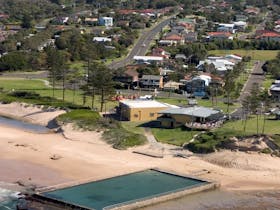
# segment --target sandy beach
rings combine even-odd
[[[166,152],[163,158],[155,158],[138,154],[132,152],[135,150],[152,150],[149,144],[140,147],[122,151],[114,149],[103,141],[100,132],[75,131],[71,125],[67,125],[63,127],[65,137],[57,133],[40,134],[32,133],[3,125],[0,125],[0,181],[13,183],[19,181],[24,181],[33,183],[40,187],[54,186],[64,186],[91,180],[97,180],[155,167],[184,174],[198,175],[202,178],[213,180],[221,183],[221,189],[228,191],[269,190],[280,190],[280,158],[274,157],[264,154],[224,151],[207,155],[193,155],[187,158],[174,157]],[[58,110],[48,111],[44,111],[40,108],[32,106],[27,106],[16,103],[0,105],[0,114],[26,119],[31,122],[46,125],[53,119],[64,111]],[[58,157],[57,160],[50,159],[55,156]]]

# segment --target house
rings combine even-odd
[[[157,118],[157,119],[162,127],[169,128],[179,127],[182,126],[199,128],[204,129],[209,129],[214,127],[220,125],[221,121],[224,117],[224,114],[219,110],[217,110],[205,107],[199,106],[195,106],[193,107],[189,107],[185,108],[181,107],[177,108],[171,108],[160,111],[158,114],[162,115],[161,116]]]
[[[236,21],[239,22],[237,21],[242,21],[246,22],[248,19],[249,18],[245,15],[239,14],[241,15],[236,15],[235,17],[235,21]]]
[[[232,33],[226,32],[211,32],[207,33],[207,40],[211,41],[214,40],[222,40],[229,39],[233,39],[232,35],[230,34]]]
[[[133,58],[136,63],[139,64],[154,64],[156,65],[162,63],[163,59],[163,57],[159,56],[134,56]]]
[[[243,21],[239,21],[232,23],[234,24],[234,28],[238,30],[238,31],[242,31],[245,30],[246,26],[247,28],[247,23]]]
[[[183,36],[176,34],[171,34],[173,35],[168,35],[163,37],[163,39],[159,42],[160,44],[162,40],[167,42],[171,45],[175,45],[175,46],[184,44],[185,42],[185,40]]]
[[[180,61],[186,61],[187,60],[187,56],[186,58],[185,54],[176,54],[175,56],[175,60]]]
[[[140,78],[139,83],[140,87],[145,88],[161,88],[159,89],[163,88],[163,77],[159,75],[143,75],[141,79]]]
[[[270,90],[269,88],[270,93],[275,100],[279,102],[280,102],[280,81],[278,84],[277,80],[272,86],[271,84]]]
[[[98,23],[98,18],[90,17],[86,17],[84,21],[86,23],[84,24],[93,25],[97,25]]]
[[[268,31],[270,32],[265,32],[261,34],[258,36],[256,36],[256,39],[263,41],[278,41],[276,42],[280,41],[280,33],[279,33],[272,31]]]
[[[152,56],[156,56],[163,57],[165,59],[169,59],[170,55],[170,53],[166,51],[162,48],[158,48],[160,47],[156,48],[153,48],[152,52]]]
[[[113,18],[111,17],[100,17],[98,21],[99,25],[108,27],[112,27],[113,25]]]
[[[228,70],[232,70],[235,64],[235,63],[228,60],[229,59],[225,59],[222,57],[208,57],[206,60],[202,61],[200,61],[196,68],[200,71],[204,71],[209,72],[210,69],[210,73],[213,73],[213,71],[211,67],[213,66],[216,73],[217,73],[220,75],[221,75],[225,74]]]
[[[182,87],[183,85],[183,83],[180,83],[172,81],[167,81],[169,82],[165,83],[163,88],[164,90],[168,90],[172,91],[179,90],[181,85]]]
[[[235,33],[234,24],[232,24],[220,23],[218,26],[218,27],[217,31],[220,32],[226,32]]]
[[[197,32],[189,32],[184,35],[185,41],[187,43],[196,42],[197,40]]]
[[[187,91],[187,93],[193,94],[193,95],[198,97],[202,97],[207,95],[206,90],[209,85],[211,82],[211,77],[207,75],[201,75],[191,78],[191,79],[184,82],[185,84],[185,89],[183,90]]]
[[[94,37],[93,40],[95,42],[110,42],[113,40],[111,38],[103,37]]]
[[[122,120],[135,121],[147,121],[156,120],[158,117],[158,113],[161,111],[168,109],[172,107],[176,107],[176,106],[164,103],[159,102],[154,100],[122,100],[119,102],[118,111],[119,116],[120,114],[120,119]]]
[[[139,73],[137,71],[138,66],[129,65],[131,66],[126,66],[126,70],[122,73],[114,76],[113,79],[113,80],[122,84],[126,88],[132,88],[132,89],[140,85],[139,84],[138,85],[139,79],[138,77]]]

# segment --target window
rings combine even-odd
[[[154,117],[155,113],[150,113],[150,117]]]
[[[134,114],[134,118],[138,118],[138,114]]]

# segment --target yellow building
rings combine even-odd
[[[123,100],[119,102],[119,110],[120,118],[123,119],[131,121],[148,121],[155,120],[162,114],[158,114],[159,112],[170,108],[175,106],[169,104],[163,103],[153,100]]]

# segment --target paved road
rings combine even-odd
[[[128,56],[124,59],[119,61],[113,62],[107,66],[110,68],[115,69],[116,69],[124,66],[133,62],[133,57],[137,55],[140,56],[144,56],[149,48],[149,47],[151,43],[154,39],[155,37],[162,29],[163,28],[170,23],[170,20],[175,16],[172,16],[161,22],[148,31],[144,31],[138,41],[130,52]]]
[[[265,62],[257,61],[254,66],[252,71],[249,77],[242,90],[238,99],[238,100],[241,104],[243,100],[248,96],[249,96],[254,83],[260,84],[258,85],[261,86],[265,78],[264,74],[263,73],[262,66],[264,63]],[[242,118],[243,116],[243,111],[241,107],[234,112],[231,116],[235,118]]]

